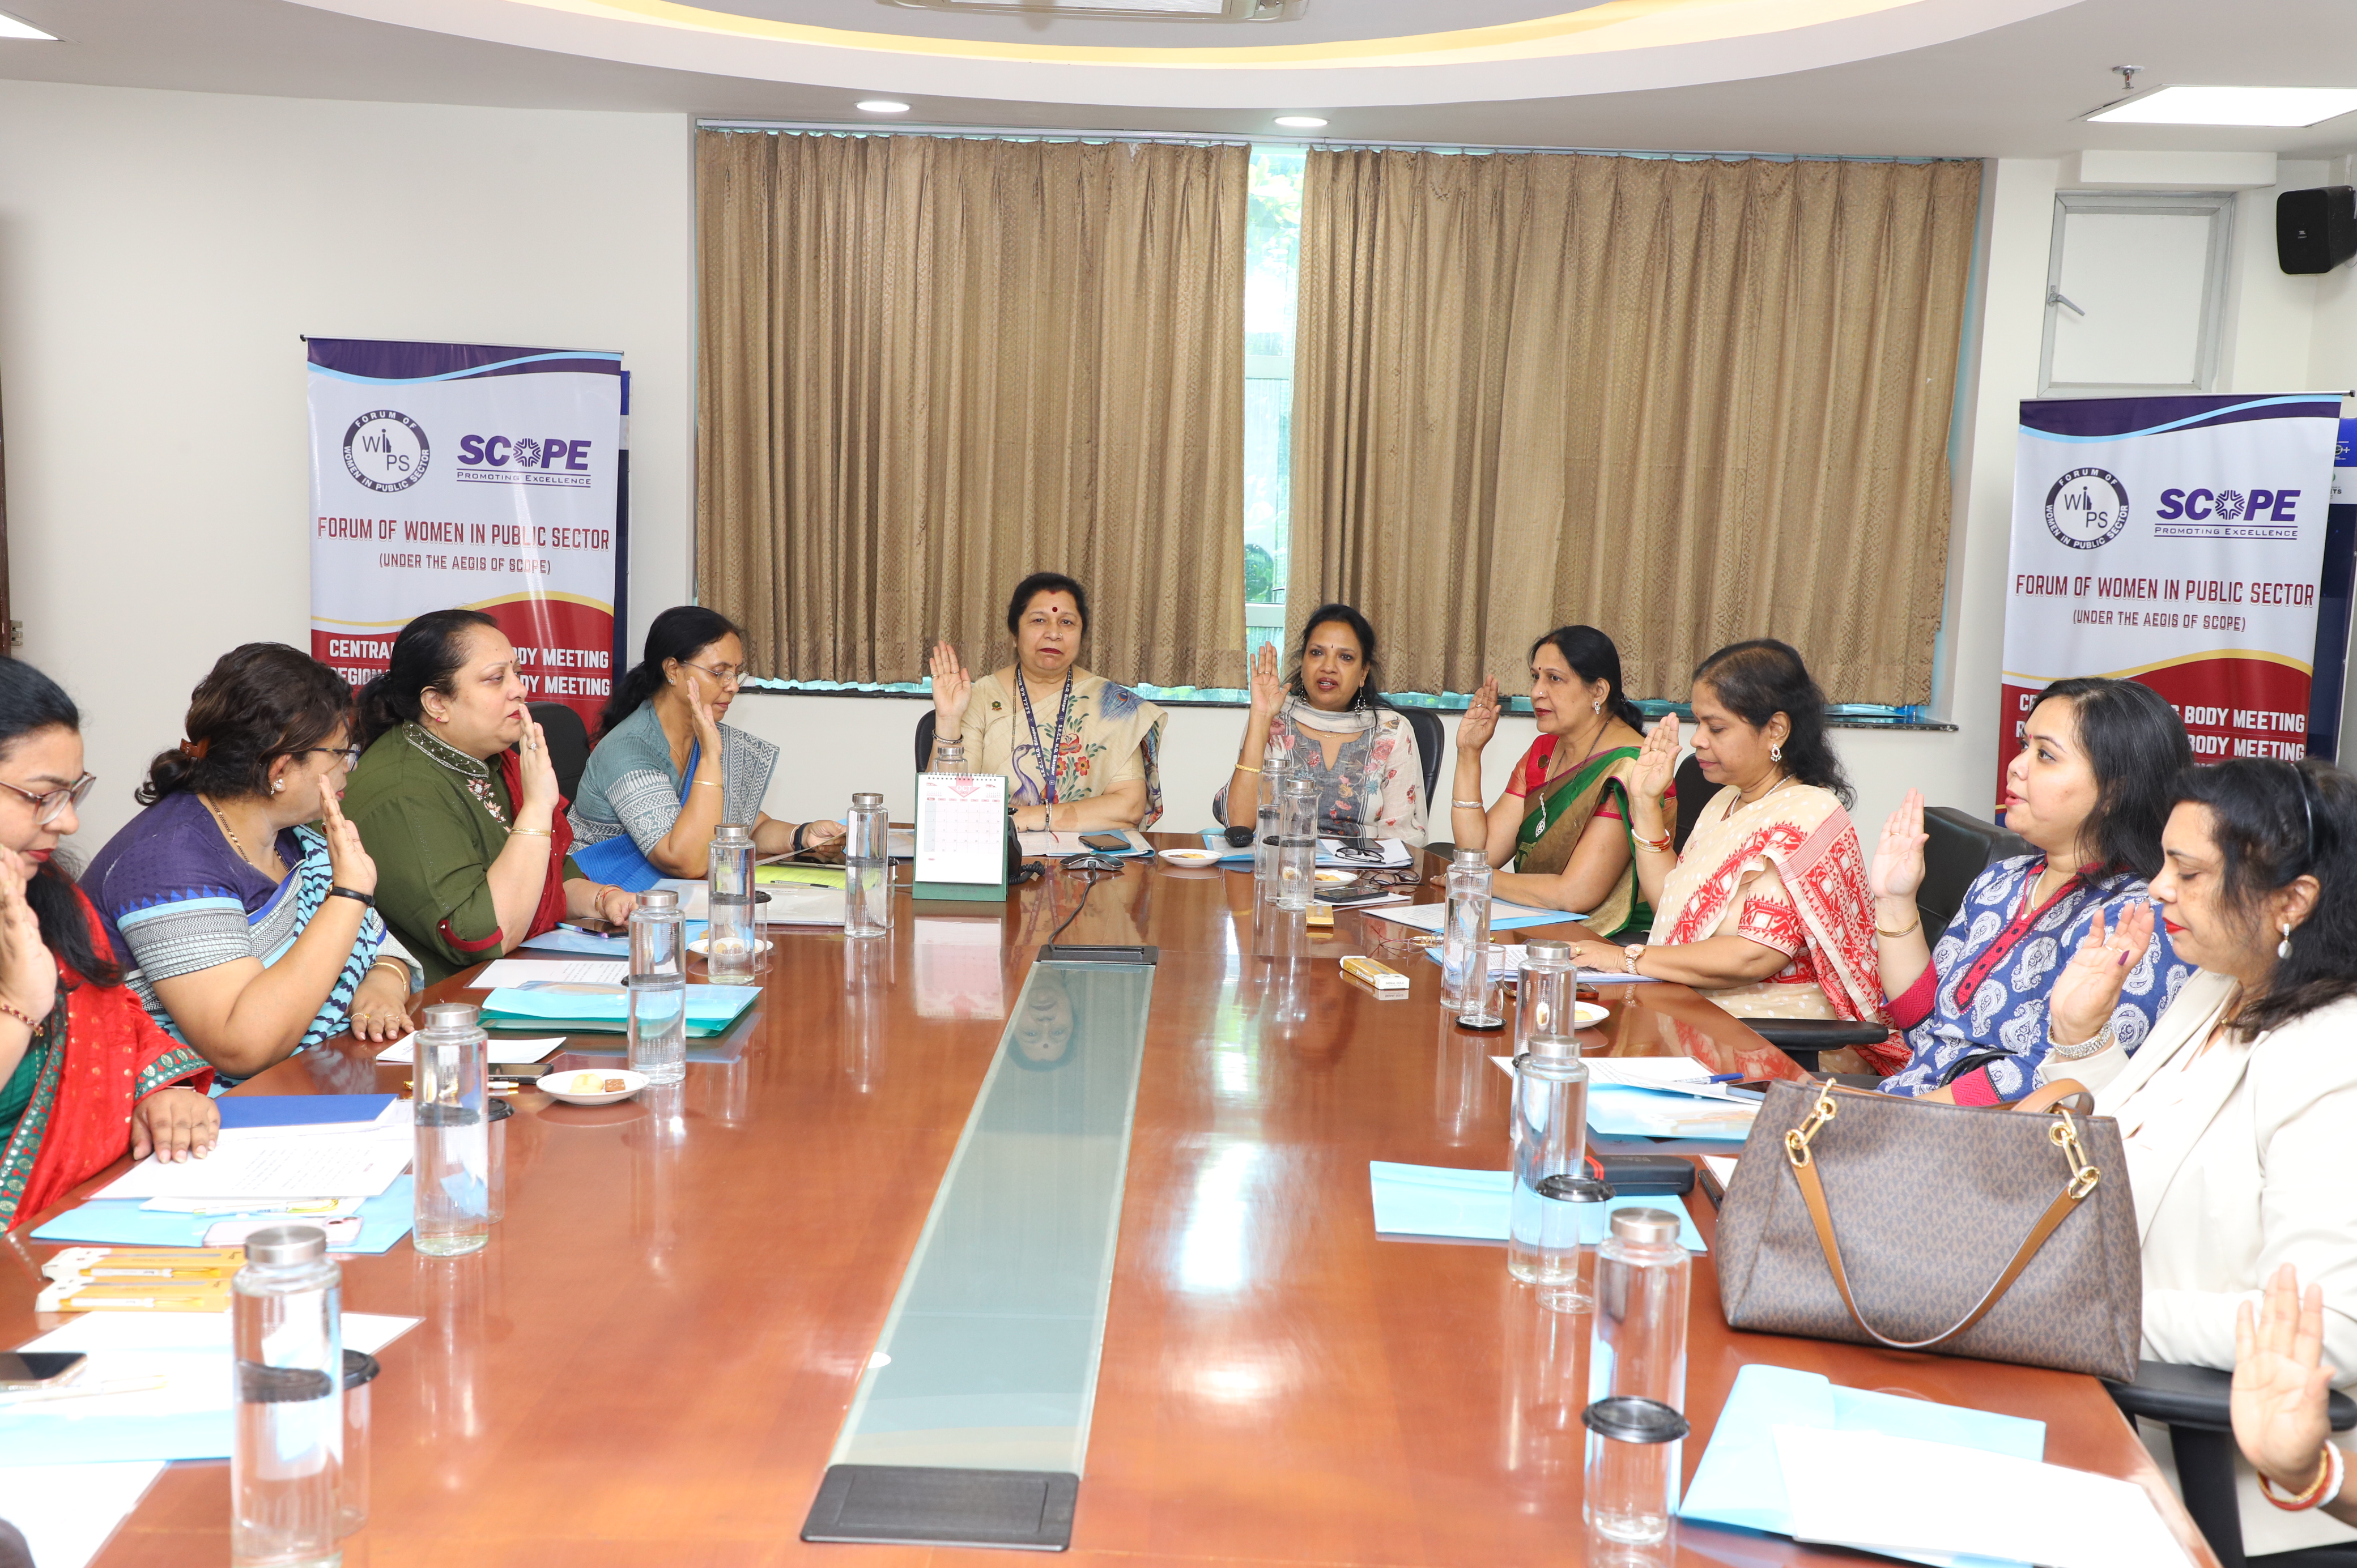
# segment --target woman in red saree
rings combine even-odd
[[[27,663],[0,657],[0,1228],[16,1229],[126,1154],[181,1160],[204,1156],[216,1142],[219,1114],[204,1092],[212,1070],[201,1057],[156,1026],[110,959],[102,925],[59,855],[59,842],[78,829],[76,809],[93,779],[83,768],[78,710],[60,688]]]
[[[1863,850],[1846,809],[1852,793],[1826,736],[1824,697],[1794,649],[1763,639],[1722,649],[1697,667],[1692,684],[1695,757],[1717,793],[1693,810],[1695,824],[1683,854],[1674,855],[1659,800],[1674,769],[1681,741],[1676,718],[1665,718],[1646,739],[1631,792],[1638,879],[1655,913],[1649,943],[1582,943],[1580,963],[1689,984],[1736,1015],[1887,1022]],[[1860,1053],[1881,1065],[1872,1046]]]

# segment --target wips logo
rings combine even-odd
[[[2083,467],[2065,473],[2050,487],[2044,505],[2044,521],[2051,535],[2061,543],[2076,550],[2096,550],[2117,537],[2126,526],[2130,513],[2129,499],[2124,485],[2113,473],[2097,467]]]
[[[2161,491],[2154,532],[2157,537],[2203,537],[2245,539],[2292,539],[2298,536],[2298,509],[2301,489],[2171,489]]]
[[[342,452],[349,474],[359,483],[379,492],[397,492],[414,486],[425,476],[431,459],[430,443],[424,429],[406,413],[391,410],[375,410],[358,416],[348,429],[342,442]]]
[[[456,477],[458,482],[516,484],[586,488],[592,483],[590,456],[594,442],[554,436],[468,435],[462,436],[457,449]]]

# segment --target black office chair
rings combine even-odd
[[[1434,710],[1414,706],[1394,708],[1406,719],[1416,742],[1422,771],[1428,821],[1433,816],[1443,749],[1447,743],[1446,726],[1439,714]]]
[[[1916,897],[1927,944],[1933,943],[1953,917],[1973,880],[1996,861],[2036,853],[2031,845],[2013,832],[1953,808],[1935,807],[1925,809],[1924,824],[1928,841],[1924,848],[1925,874]]]
[[[916,771],[922,773],[930,769],[934,740],[936,715],[932,708],[928,704],[920,716],[915,730]]]
[[[1710,783],[1705,777],[1697,758],[1690,753],[1680,764],[1674,775],[1676,818],[1673,831],[1674,850],[1682,854],[1692,833],[1694,823],[1701,809],[1717,791],[1720,787]]]
[[[528,705],[533,720],[541,725],[562,795],[569,801],[575,798],[591,747],[586,726],[578,713],[567,704],[557,703],[535,703]]]
[[[2223,1568],[2245,1568],[2234,1472],[2236,1448],[2230,1420],[2230,1371],[2141,1360],[2134,1382],[2105,1381],[2107,1390],[2126,1416],[2149,1418],[2169,1426],[2183,1503]],[[2268,1568],[2345,1568],[2357,1563],[2357,1545],[2343,1544],[2266,1556]],[[2328,1417],[2332,1431],[2344,1432],[2357,1426],[2357,1402],[2337,1390],[2329,1394]]]

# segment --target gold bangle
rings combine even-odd
[[[38,1032],[42,1025],[24,1012],[4,1003],[0,1003],[0,1014],[22,1023],[29,1029]]]
[[[1252,773],[1256,775],[1261,774],[1263,770],[1261,768],[1250,766],[1240,761],[1234,765],[1234,770]]]
[[[725,785],[719,781],[697,778],[692,781],[698,786],[724,789]]]
[[[1920,912],[1908,927],[1894,931],[1883,929],[1877,923],[1876,931],[1878,937],[1894,940],[1911,934],[1920,929],[1921,923]]]
[[[553,836],[553,829],[527,829],[520,828],[511,828],[511,836]]]

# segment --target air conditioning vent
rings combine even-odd
[[[1043,14],[1098,19],[1129,19],[1157,21],[1256,22],[1293,20],[1302,14],[1308,0],[888,0],[892,4],[909,7],[971,14]]]

